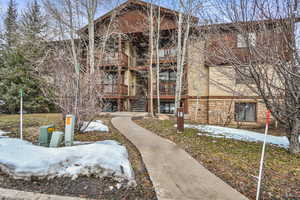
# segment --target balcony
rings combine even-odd
[[[95,59],[96,57],[96,63],[97,61],[99,62],[99,66],[105,67],[106,66],[128,66],[128,56],[126,54],[122,53],[114,52],[116,53],[105,53],[101,59],[101,54],[96,54]]]
[[[176,84],[176,82],[164,82],[166,83],[161,82],[160,85],[160,96],[175,96]],[[157,94],[156,85],[155,83],[154,85],[154,95],[156,95]]]
[[[160,63],[175,62],[176,62],[177,58],[177,49],[175,48],[169,48],[165,49],[159,49],[158,54],[160,62]],[[156,63],[156,54],[154,57],[154,63]]]
[[[160,96],[175,96],[176,86],[176,82],[170,81],[172,82],[161,82],[160,85]],[[154,95],[156,96],[157,94],[156,85],[155,83],[153,87],[154,91]],[[187,92],[186,88],[183,88],[182,91],[182,95],[188,94],[187,93]]]
[[[158,52],[159,58],[159,62],[162,63],[172,63],[177,61],[177,49],[173,48],[168,48],[170,49],[159,49],[159,54]],[[149,58],[145,58],[141,57],[143,58],[137,58],[136,61],[136,66],[145,66],[150,64],[150,62]],[[153,55],[153,64],[157,63],[156,56],[157,55]]]
[[[128,86],[123,84],[120,85],[120,89],[118,84],[99,84],[98,87],[98,91],[105,97],[113,97],[128,96]]]

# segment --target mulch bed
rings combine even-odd
[[[125,187],[126,183],[122,184],[123,186],[119,189],[117,185],[119,183],[115,181],[110,178],[104,178],[86,177],[82,176],[77,178],[75,181],[70,178],[56,178],[52,180],[42,179],[44,180],[34,180],[28,181],[20,180],[16,180],[9,177],[4,173],[0,173],[0,187],[3,188],[34,192],[42,193],[47,194],[52,194],[66,196],[71,196],[84,198],[103,199],[118,199],[122,200],[137,199],[156,199],[155,193],[151,192],[150,193],[144,190],[143,186],[139,185],[135,187]]]
[[[107,117],[108,118],[100,118],[105,124],[109,126],[110,133],[91,132],[83,134],[75,134],[75,141],[91,141],[114,140],[118,141],[127,148],[131,164],[135,173],[135,178],[137,185],[136,187],[128,187],[126,182],[121,183],[122,187],[117,186],[117,182],[111,178],[101,178],[80,176],[76,180],[66,177],[57,178],[50,180],[45,179],[41,180],[32,178],[32,181],[19,180],[15,180],[4,173],[0,171],[0,187],[10,189],[49,194],[69,196],[85,198],[99,199],[126,200],[157,200],[156,194],[139,152],[129,141],[114,128],[110,122],[111,118]],[[36,143],[38,137],[38,133],[30,134],[26,130],[24,135],[26,140]],[[38,131],[38,128],[41,124],[37,122],[35,128],[30,127],[30,131],[34,130]],[[10,129],[6,128],[5,130],[14,132],[14,129]],[[11,136],[17,137],[17,134],[11,134]],[[39,120],[40,117],[35,117],[35,120]],[[13,123],[10,127],[16,127]],[[52,116],[51,119],[56,118]],[[49,122],[43,122],[43,124],[47,123]],[[1,121],[1,115],[0,117],[0,123]]]

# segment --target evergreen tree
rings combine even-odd
[[[28,112],[48,112],[54,109],[49,102],[43,95],[36,68],[36,64],[39,59],[43,58],[44,51],[46,44],[40,34],[44,31],[46,24],[40,10],[40,7],[36,1],[28,5],[28,7],[22,16],[21,20],[17,22],[17,12],[14,0],[10,0],[8,8],[7,16],[5,20],[6,32],[5,36],[7,45],[0,49],[0,112],[11,113],[18,113],[20,100],[18,93],[21,87],[24,91],[24,109]],[[18,22],[20,26],[16,27]],[[18,30],[18,32],[12,30]]]
[[[20,99],[19,96],[19,90],[21,87],[24,91],[24,110],[30,113],[43,112],[48,112],[54,109],[53,108],[47,99],[43,95],[40,88],[39,80],[33,74],[30,64],[24,57],[20,49],[12,49],[9,51],[2,51],[0,54],[0,101],[5,103],[0,103],[0,111],[7,113],[17,113],[19,110]]]
[[[47,26],[47,22],[45,17],[41,12],[41,8],[37,1],[37,0],[32,1],[34,2],[29,3],[27,8],[25,12],[23,12],[21,20],[21,26],[22,30],[21,30],[24,38],[25,40],[30,42],[43,39],[45,31],[45,29]]]
[[[7,47],[11,47],[15,46],[17,39],[17,31],[18,27],[17,22],[17,6],[15,0],[10,0],[8,5],[6,17],[4,21],[5,29],[5,36],[6,44],[9,46]]]
[[[20,37],[22,38],[22,42],[21,48],[23,49],[24,55],[32,64],[34,66],[34,62],[42,56],[43,56],[44,51],[46,46],[45,40],[47,32],[46,30],[48,26],[48,24],[45,15],[42,14],[40,5],[38,4],[37,0],[34,0],[34,1],[28,4],[27,8],[22,14],[20,22]]]

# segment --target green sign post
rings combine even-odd
[[[20,97],[20,139],[23,140],[23,91],[22,87],[19,91]]]

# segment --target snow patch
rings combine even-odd
[[[134,173],[129,162],[126,148],[115,141],[108,141],[98,142],[91,144],[68,147],[54,148],[48,148],[34,145],[31,143],[19,139],[7,138],[0,138],[0,169],[17,179],[30,179],[31,177],[46,178],[63,177],[61,176],[71,177],[75,179],[80,175],[84,175],[88,176],[93,174],[98,177],[110,176],[118,180],[124,180],[134,181]]]
[[[227,138],[239,140],[254,142],[263,142],[264,140],[264,134],[252,131],[250,131],[239,129],[223,127],[208,125],[197,125],[185,124],[186,129],[187,128],[192,128],[197,129],[202,132],[208,133],[209,134],[204,134],[200,133],[197,135],[203,135],[210,136],[218,138],[223,137],[223,138]],[[277,136],[267,135],[266,142],[270,144],[276,145],[281,147],[288,148],[289,146],[289,142],[286,136]],[[300,142],[300,138],[299,136],[299,140]]]
[[[7,132],[0,130],[0,138],[7,137],[9,136],[5,136],[11,132]]]
[[[107,126],[103,124],[104,123],[100,120],[95,120],[97,121],[89,122],[91,123],[85,122],[83,124],[83,128],[82,126],[81,131],[86,132],[100,131],[101,132],[109,132],[109,130]]]
[[[79,145],[84,145],[93,143],[95,142],[89,141],[73,141],[73,145],[76,145],[74,146]]]

